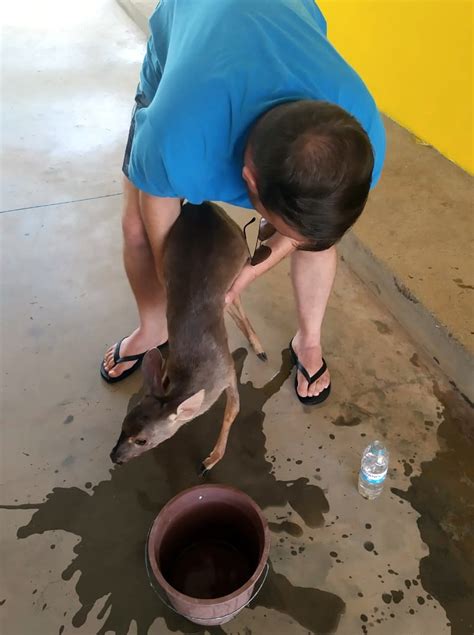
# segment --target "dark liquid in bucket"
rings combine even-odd
[[[246,509],[220,501],[212,502],[199,504],[171,517],[161,541],[157,559],[162,573],[167,582],[178,591],[193,598],[206,599],[220,598],[236,591],[252,577],[258,565],[262,546],[262,537],[255,519]]]
[[[241,544],[239,547],[228,541],[216,538],[203,538],[186,547],[178,553],[168,573],[168,579],[171,585],[182,593],[192,597],[206,599],[221,597],[229,594],[238,589],[249,580],[255,569],[255,563]]]

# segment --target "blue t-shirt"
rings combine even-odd
[[[151,34],[140,77],[141,102],[147,105],[136,112],[135,131],[128,170],[130,179],[139,189],[156,196],[185,198],[196,205],[208,199],[252,208],[242,174],[244,151],[251,127],[264,112],[281,103],[299,99],[318,99],[337,104],[356,117],[369,135],[375,154],[372,186],[380,177],[385,151],[385,136],[382,120],[372,96],[360,78],[327,40],[326,20],[313,0],[161,0],[150,19]]]

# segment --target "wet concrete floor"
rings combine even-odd
[[[4,137],[9,159],[0,220],[2,243],[2,406],[0,631],[8,635],[197,633],[290,634],[314,633],[416,635],[474,632],[474,486],[472,408],[341,261],[325,324],[324,347],[333,378],[333,394],[320,409],[304,409],[294,397],[292,372],[286,348],[296,325],[287,263],[272,271],[249,290],[243,300],[270,359],[265,365],[248,352],[241,334],[229,323],[230,341],[239,375],[241,411],[231,433],[226,457],[210,475],[209,481],[233,484],[247,492],[263,507],[272,531],[271,570],[260,596],[231,623],[206,631],[183,620],[161,605],[147,583],[142,553],[148,527],[163,504],[176,493],[198,482],[197,467],[214,443],[224,408],[221,402],[158,449],[123,467],[113,467],[108,457],[124,414],[140,393],[141,379],[138,375],[117,386],[106,386],[98,376],[98,363],[105,347],[135,327],[135,312],[121,264],[120,225],[120,164],[135,81],[144,46],[141,34],[110,0],[68,8],[51,1],[44,6],[68,26],[61,30],[44,19],[25,21],[24,6],[9,8],[6,41],[16,54],[11,82],[17,87],[18,101],[4,112]],[[375,437],[385,441],[391,452],[390,473],[382,496],[372,503],[361,498],[356,487],[361,451]],[[239,223],[249,219],[247,211],[231,210]],[[77,112],[85,129],[76,134]],[[25,46],[35,47],[36,56],[26,55]],[[33,80],[38,71],[45,79]]]

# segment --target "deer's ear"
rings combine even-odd
[[[148,351],[145,355],[142,366],[142,370],[146,386],[150,393],[159,396],[164,396],[164,391],[163,382],[165,370],[165,363],[159,349],[155,348]]]
[[[204,389],[202,389],[184,401],[178,406],[176,414],[177,418],[189,420],[195,417],[198,413],[202,405],[204,399],[205,393]]]

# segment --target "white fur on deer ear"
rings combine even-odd
[[[169,418],[173,420],[177,419],[186,420],[190,420],[196,416],[199,412],[203,402],[206,390],[202,389],[187,399],[182,402],[177,408],[176,415],[173,415]]]
[[[144,377],[145,383],[150,393],[159,396],[163,396],[165,391],[163,387],[163,381],[165,374],[165,363],[159,349],[155,348],[148,351],[145,355],[142,365],[142,370]]]

